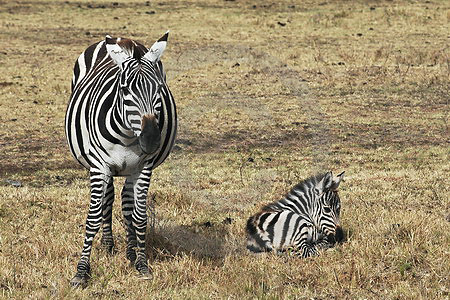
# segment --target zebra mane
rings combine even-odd
[[[315,186],[324,178],[327,173],[327,172],[323,173],[322,173],[311,176],[306,179],[303,180],[292,188],[288,194],[290,194],[293,192],[305,192],[311,188]]]
[[[290,195],[307,194],[309,190],[315,186],[324,178],[327,173],[325,172],[326,173],[322,173],[311,176],[306,179],[303,180],[297,184],[281,199],[264,206],[261,211],[268,211],[279,210],[280,206],[280,204],[290,197]]]
[[[121,47],[126,50],[127,54],[138,60],[139,60],[147,53],[148,49],[142,44],[136,41],[126,38],[108,38],[107,36],[106,42],[109,44],[114,44],[116,43]]]

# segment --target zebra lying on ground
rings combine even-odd
[[[71,281],[72,286],[85,286],[90,276],[90,258],[93,240],[103,223],[102,244],[111,252],[114,246],[111,224],[114,195],[113,176],[127,177],[122,192],[122,210],[127,232],[127,257],[139,272],[142,278],[151,278],[145,251],[145,244],[147,221],[147,196],[152,170],[164,161],[172,149],[176,135],[177,123],[175,103],[167,84],[162,64],[160,58],[167,44],[168,32],[148,49],[141,44],[130,39],[105,37],[106,39],[90,46],[82,53],[75,64],[72,83],[72,94],[67,108],[65,121],[66,137],[72,153],[79,163],[90,170],[91,197],[83,247],[76,274]]]
[[[299,183],[282,199],[263,207],[261,211],[248,219],[246,229],[248,238],[246,247],[252,252],[266,252],[274,250],[280,252],[290,250],[303,257],[317,255],[319,249],[332,247],[335,243],[343,241],[343,232],[340,226],[340,200],[337,189],[344,176],[344,172],[333,178],[332,171],[324,174],[313,176]]]

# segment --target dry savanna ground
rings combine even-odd
[[[346,1],[166,0],[144,1],[0,1],[0,299],[311,299],[448,299],[450,291],[449,116],[449,38],[450,4],[446,1]],[[122,179],[117,179],[113,221],[117,253],[110,257],[95,240],[92,258],[92,278],[87,289],[72,290],[69,286],[81,249],[89,196],[88,174],[72,158],[65,143],[63,122],[74,61],[85,48],[108,34],[134,38],[149,46],[168,29],[172,30],[163,60],[168,74],[168,81],[177,102],[180,126],[176,147],[166,163],[154,172],[150,195],[156,209],[156,223],[147,247],[154,273],[153,281],[140,281],[125,259],[125,242],[119,200]],[[347,181],[341,186],[342,220],[347,242],[310,259],[271,255],[249,256],[244,247],[246,219],[263,204],[280,198],[290,187],[302,179],[321,170],[346,171]]]

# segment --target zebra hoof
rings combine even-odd
[[[146,280],[150,280],[153,278],[152,273],[151,273],[147,263],[143,261],[140,261],[135,264],[136,271],[137,270],[139,273],[139,279]]]
[[[72,288],[83,288],[83,289],[87,287],[90,276],[87,274],[81,275],[77,274],[70,280],[70,284]]]
[[[144,273],[140,272],[138,278],[142,280],[151,280],[153,279],[153,275],[147,270],[148,271]]]

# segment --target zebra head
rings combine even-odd
[[[164,84],[162,69],[158,63],[166,47],[168,36],[168,31],[145,53],[135,53],[143,50],[134,41],[127,39],[113,39],[107,36],[106,39],[106,49],[113,62],[119,67],[118,77],[118,91],[119,107],[124,125],[132,131],[138,142],[141,149],[144,154],[153,154],[159,149],[161,141],[161,137],[159,125],[158,126],[162,103],[161,89]]]
[[[325,236],[328,241],[333,244],[337,241],[341,242],[344,238],[342,230],[340,226],[340,207],[341,209],[340,199],[337,191],[340,183],[344,177],[344,172],[333,178],[332,172],[328,172],[316,185],[314,191],[316,198],[316,213],[314,214],[316,223],[320,233]]]

